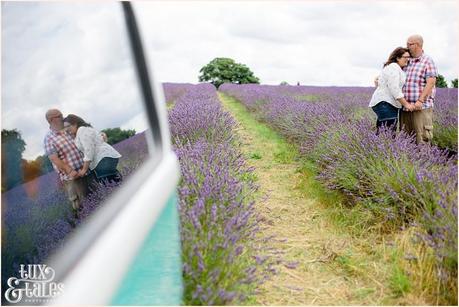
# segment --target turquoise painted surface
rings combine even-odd
[[[182,294],[183,290],[182,279],[182,270],[179,227],[179,220],[177,204],[178,200],[176,192],[169,200],[149,234],[144,243],[134,262],[113,299],[111,305],[180,305],[182,301]]]

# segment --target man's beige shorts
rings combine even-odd
[[[72,205],[72,208],[76,210],[79,209],[81,203],[88,192],[87,177],[82,177],[84,178],[78,178],[74,180],[66,181],[64,181],[64,186],[67,193],[69,199]]]
[[[416,141],[418,144],[423,143],[430,143],[433,137],[433,108],[429,108],[424,110],[409,112],[405,111],[401,111],[400,118],[401,129],[409,133],[415,133],[416,137]]]

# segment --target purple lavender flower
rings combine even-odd
[[[244,254],[253,255],[254,250],[251,246],[254,238],[257,221],[251,199],[256,187],[253,182],[246,179],[253,170],[247,166],[239,150],[234,136],[235,120],[221,108],[214,86],[209,84],[192,85],[186,84],[181,85],[165,84],[164,87],[168,101],[173,100],[174,106],[169,111],[169,120],[174,148],[180,162],[182,178],[179,187],[179,209],[181,221],[182,259],[185,264],[184,277],[185,289],[184,300],[187,305],[221,305],[238,303],[243,297],[239,285],[247,282],[252,284],[262,279],[255,270],[249,269],[251,257]],[[242,261],[246,256],[249,261]]]

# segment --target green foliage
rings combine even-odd
[[[243,64],[237,63],[232,59],[228,58],[215,58],[209,63],[200,69],[199,82],[207,82],[209,81],[218,88],[221,84],[225,83],[246,84],[250,83],[254,83],[258,84],[259,80],[247,66]]]
[[[458,88],[458,78],[456,78],[451,81],[451,86],[454,88]]]
[[[32,180],[40,176],[41,176],[41,166],[36,160],[30,161],[24,160],[23,158],[22,162],[22,166],[23,182],[27,182]]]
[[[283,81],[279,84],[283,86],[289,85],[288,82],[284,81]]]
[[[113,145],[121,141],[129,138],[135,135],[136,131],[132,129],[133,130],[123,130],[118,127],[116,128],[108,128],[101,131],[102,132],[104,132],[107,136],[107,143],[111,145]]]
[[[448,86],[446,81],[444,77],[440,74],[439,74],[436,79],[436,87],[439,88],[447,88]]]
[[[298,101],[303,102],[301,101],[308,102],[320,102],[320,97],[316,95],[312,95],[309,94],[305,95],[297,95],[293,97]]]
[[[38,177],[53,171],[53,167],[51,162],[46,155],[40,155],[34,160],[29,160],[22,159],[21,164],[23,180],[24,183],[32,180]]]
[[[51,171],[53,171],[53,167],[52,164],[47,155],[41,155],[36,158],[35,161],[40,167],[41,171],[41,174],[45,174]]]
[[[442,127],[442,129],[437,129],[434,134],[432,142],[436,145],[441,148],[446,148],[450,150],[457,151],[458,145],[458,131],[457,127],[451,126],[453,127]]]
[[[296,149],[290,144],[287,144],[287,146],[280,148],[274,152],[274,159],[276,162],[284,164],[288,163],[292,163],[295,159],[297,155]]]
[[[390,286],[393,293],[395,297],[400,297],[404,295],[409,292],[411,288],[411,284],[409,279],[407,275],[396,265],[395,265],[391,274],[390,279]]]
[[[2,182],[1,186],[3,191],[7,190],[22,182],[22,171],[21,167],[22,155],[25,149],[26,144],[22,137],[20,132],[15,129],[12,130],[2,129],[2,166],[1,170],[2,174]]]

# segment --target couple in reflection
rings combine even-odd
[[[71,114],[64,118],[61,112],[56,109],[51,109],[46,112],[46,119],[49,124],[50,129],[46,135],[44,141],[45,152],[59,176],[64,187],[73,209],[75,217],[79,217],[79,212],[82,208],[81,203],[90,190],[90,186],[97,182],[102,183],[113,181],[117,182],[121,180],[121,176],[117,169],[117,165],[121,154],[106,142],[106,136],[99,134],[92,126],[76,115]]]

